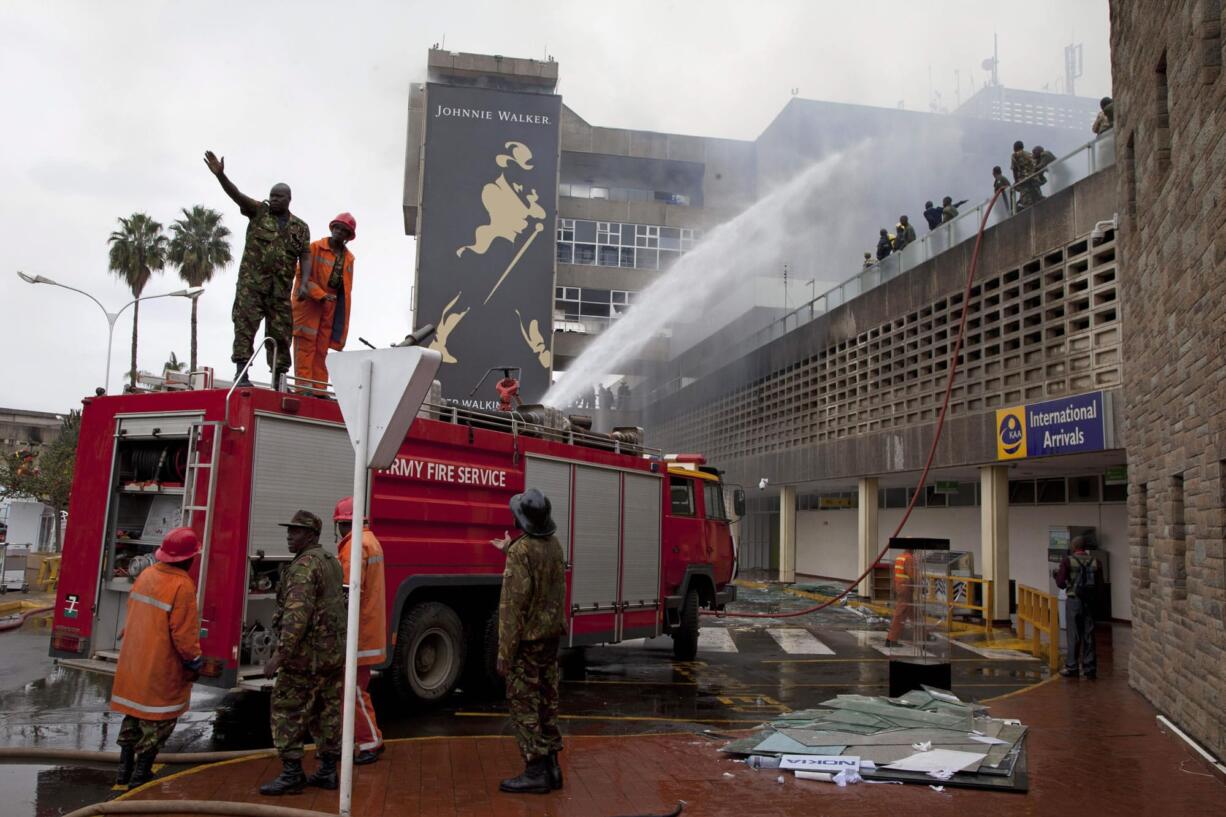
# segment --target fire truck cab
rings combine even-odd
[[[439,700],[456,688],[492,677],[497,637],[497,607],[505,557],[490,541],[516,531],[507,500],[530,485],[549,496],[567,566],[568,647],[670,634],[676,659],[691,660],[697,649],[700,608],[719,609],[735,598],[735,554],[726,499],[743,515],[743,492],[723,485],[718,472],[694,455],[665,458],[641,444],[641,429],[620,429],[609,435],[591,433],[553,409],[529,406],[514,412],[482,412],[431,404],[423,405],[391,466],[370,475],[369,524],[384,548],[389,643],[384,667],[402,696],[428,701]],[[335,554],[337,537],[328,525],[335,502],[351,491],[354,452],[335,401],[254,387],[96,397],[85,400],[50,650],[63,663],[100,671],[114,671],[132,582],[168,529],[184,524],[197,530],[205,548],[191,570],[198,589],[205,668],[200,682],[229,688],[266,686],[261,671],[276,645],[271,623],[282,567],[291,559],[280,523],[302,507],[326,520],[321,543]]]

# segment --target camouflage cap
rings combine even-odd
[[[318,516],[305,510],[299,510],[294,515],[289,522],[278,523],[278,525],[285,527],[299,527],[311,530],[318,535],[322,529],[322,522]]]

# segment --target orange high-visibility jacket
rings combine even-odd
[[[163,563],[157,563],[140,573],[129,594],[124,635],[112,691],[111,706],[113,710],[145,720],[167,720],[176,718],[188,709],[192,681],[182,662],[200,658],[199,623],[195,584],[186,572]]]
[[[905,551],[896,558],[894,565],[894,584],[896,592],[911,592],[913,584],[917,578],[914,554],[910,551]]]
[[[361,596],[359,612],[359,630],[357,660],[359,666],[382,664],[386,657],[386,599],[383,550],[378,540],[369,528],[364,528],[362,535],[362,555]],[[343,569],[345,585],[349,584],[351,534],[344,537],[338,545],[338,556]]]
[[[327,287],[336,258],[335,254],[327,237],[311,242],[309,248],[311,259],[312,273],[307,282],[309,297],[303,301],[298,298],[301,287],[301,267],[297,270],[292,292],[293,334],[297,337],[316,337],[317,333],[323,333],[325,337],[330,337],[336,317],[337,302],[324,300],[328,294],[340,294]],[[351,294],[354,263],[354,254],[346,248],[343,270],[343,299],[344,311],[341,316],[344,322],[339,340],[329,342],[330,348],[338,350],[343,349],[347,336],[352,299]]]

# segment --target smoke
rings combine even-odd
[[[1022,137],[1028,146],[1040,142],[1059,155],[1084,141],[1074,132],[949,116],[938,117],[877,109],[807,103],[787,109],[757,143],[758,188],[772,190],[738,216],[708,231],[703,241],[639,294],[635,305],[574,360],[543,400],[562,408],[613,377],[647,371],[684,382],[694,361],[731,360],[747,351],[742,342],[758,329],[861,271],[864,252],[874,252],[881,227],[893,234],[900,215],[906,213],[920,238],[929,232],[922,213],[926,199],[938,205],[945,194],[971,208],[990,196],[994,163],[1008,169],[1012,140]],[[660,337],[667,338],[668,362],[651,368],[642,362],[657,350]]]
[[[806,204],[814,191],[825,187],[838,167],[846,165],[840,153],[811,165],[796,177],[731,220],[711,230],[697,247],[680,258],[671,269],[640,293],[636,305],[588,346],[544,397],[544,404],[560,407],[568,405],[613,373],[621,372],[664,330],[671,330],[705,311],[727,294],[730,287],[774,266],[779,250],[810,216]]]

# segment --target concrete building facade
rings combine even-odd
[[[1121,211],[1122,298],[1124,305],[1125,426],[1129,452],[1131,569],[1134,640],[1130,676],[1133,685],[1167,715],[1219,757],[1226,756],[1226,562],[1222,545],[1226,518],[1226,379],[1226,300],[1222,296],[1222,274],[1226,264],[1226,212],[1221,203],[1226,184],[1226,84],[1222,76],[1224,10],[1219,0],[1180,0],[1165,4],[1114,2],[1110,4],[1116,130],[1122,162],[1116,189]]]
[[[640,293],[701,241],[705,232],[733,218],[809,165],[832,156],[862,162],[862,190],[814,191],[812,229],[848,236],[846,246],[815,248],[811,230],[796,230],[792,241],[775,248],[773,259],[746,273],[726,293],[715,320],[707,313],[681,316],[669,339],[657,339],[621,373],[633,385],[659,377],[658,366],[706,340],[714,327],[734,325],[739,333],[750,333],[810,296],[843,279],[860,266],[861,251],[873,247],[879,226],[892,228],[900,213],[908,212],[922,227],[923,201],[944,196],[975,200],[991,189],[991,164],[1007,162],[1010,144],[1019,137],[1060,154],[1085,140],[1080,132],[1063,128],[793,98],[753,141],[605,127],[589,123],[567,98],[562,109],[556,228],[553,370],[563,373],[593,338],[635,305]],[[433,50],[427,56],[427,82],[537,93],[555,93],[561,68],[556,62]],[[403,207],[406,235],[419,234],[426,131],[425,84],[414,84],[410,91]]]

